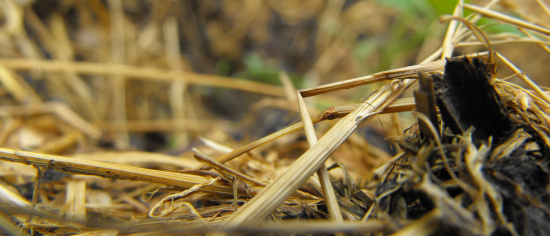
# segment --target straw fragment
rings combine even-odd
[[[39,167],[50,168],[64,172],[76,174],[93,175],[110,178],[119,179],[124,179],[142,181],[186,188],[190,188],[197,184],[205,182],[208,178],[200,176],[185,174],[135,167],[124,165],[115,164],[64,157],[24,151],[0,148],[0,160],[22,163],[32,165]],[[206,186],[203,190],[224,194],[233,194],[232,187],[222,184],[215,184],[210,186]]]
[[[200,74],[192,72],[186,72],[168,71],[155,68],[147,68],[129,65],[122,65],[88,62],[76,62],[26,59],[12,58],[7,59],[1,58],[0,65],[15,70],[23,70],[40,69],[51,72],[72,72],[80,74],[95,75],[121,76],[143,80],[162,81],[184,81],[190,84],[204,85],[234,89],[263,94],[271,96],[284,97],[285,93],[282,87],[246,80],[237,80],[221,76],[206,74]]]

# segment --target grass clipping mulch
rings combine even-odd
[[[464,22],[462,27],[451,24],[443,47],[419,65],[378,73],[368,76],[300,91],[294,98],[291,86],[286,86],[289,96],[303,104],[303,97],[385,80],[390,82],[364,99],[362,104],[330,108],[310,119],[304,106],[300,105],[304,121],[233,150],[206,139],[201,140],[210,148],[227,153],[214,159],[197,148],[192,150],[194,157],[206,166],[161,154],[134,152],[101,153],[101,159],[80,154],[72,158],[11,149],[0,149],[0,159],[34,166],[38,181],[30,183],[31,202],[19,193],[31,168],[2,165],[5,175],[10,175],[1,185],[0,228],[7,233],[24,235],[29,233],[87,235],[148,235],[216,232],[221,234],[238,232],[253,233],[306,233],[335,234],[348,233],[414,235],[546,235],[550,230],[550,200],[548,195],[550,132],[548,128],[550,108],[548,95],[500,54],[491,50],[491,43],[500,43],[497,35],[492,42],[480,30],[461,18],[444,17],[443,20],[455,19]],[[362,190],[348,174],[344,165],[331,165],[328,169],[342,168],[343,177],[340,181],[322,171],[325,161],[365,121],[383,112],[410,111],[413,107],[418,123],[404,131],[404,135],[394,140],[398,154],[371,173],[375,180],[368,184],[373,194]],[[253,154],[245,159],[243,154],[302,128],[306,130],[310,148],[283,173],[276,160],[255,158]],[[123,66],[97,72],[97,65],[78,63],[57,64],[46,61],[32,61],[2,60],[0,64],[11,69],[27,69],[38,67],[45,70],[78,73],[125,75],[133,71]],[[47,104],[30,113],[52,113],[63,118],[68,125],[90,136],[101,136],[98,130],[61,104]],[[471,5],[465,4],[458,7],[517,26],[530,40],[548,52],[548,47],[525,30],[548,35],[549,30]],[[496,77],[497,60],[507,66],[530,87],[530,91]],[[455,46],[464,43],[485,45],[490,52],[449,58]],[[313,123],[338,118],[343,118],[318,141],[315,135]],[[180,171],[136,167],[139,161],[184,168]],[[397,98],[418,79],[420,88],[414,92],[414,100]],[[146,73],[133,72],[136,76],[159,77],[160,70]],[[10,112],[30,115],[28,110],[12,107]],[[238,83],[231,88],[252,90],[248,84]],[[226,83],[233,80],[215,77],[208,80]],[[239,157],[237,166],[223,164]],[[104,178],[76,177],[80,175],[92,175]],[[316,170],[321,178],[310,178]],[[334,202],[330,201],[327,192],[335,196]],[[65,173],[76,174],[68,180]],[[477,40],[467,37],[471,31]],[[439,56],[447,59],[432,61]],[[176,77],[182,74],[163,74]],[[502,39],[508,43],[514,40]]]

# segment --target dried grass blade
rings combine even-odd
[[[400,112],[406,112],[411,111],[417,107],[415,103],[414,98],[410,97],[408,98],[404,98],[396,99],[394,103],[384,109],[380,114],[384,114]],[[352,112],[362,104],[354,104],[352,105],[347,105],[335,107],[327,108],[324,112],[325,116],[329,116],[332,118],[340,118],[345,116]]]
[[[550,16],[550,9],[546,3],[541,0],[534,0],[538,3],[548,16]]]
[[[13,223],[16,223],[11,219],[13,216],[3,211],[0,211],[0,232],[2,232],[6,234],[7,235],[30,235],[25,232],[25,231],[20,229],[20,227]]]
[[[285,95],[284,89],[279,86],[245,80],[239,80],[215,75],[201,74],[190,72],[167,71],[154,68],[146,68],[128,65],[120,65],[100,63],[84,62],[55,61],[49,60],[19,59],[9,58],[11,59],[0,59],[0,66],[17,70],[25,70],[40,69],[52,72],[73,72],[81,74],[118,76],[131,77],[139,79],[145,79],[157,81],[176,81],[180,80],[185,81],[191,84],[197,84],[228,88],[264,94],[269,96],[284,97]]]
[[[327,207],[331,219],[337,222],[343,222],[343,219],[335,193],[326,166],[323,162],[317,172]],[[310,148],[316,145],[318,141],[312,121],[304,99],[298,90],[296,97],[300,111],[300,112],[306,135]]]
[[[446,22],[450,20],[456,20],[461,22],[469,28],[478,40],[484,44],[489,50],[489,58],[488,62],[493,64],[493,53],[494,55],[491,45],[491,43],[485,34],[477,27],[471,22],[470,22],[465,19],[453,16],[445,15],[443,15],[439,17],[440,22]]]
[[[439,72],[443,71],[445,60],[438,60],[438,61],[417,65],[381,72],[366,76],[357,78],[334,83],[324,85],[309,89],[299,90],[303,97],[308,97],[339,90],[346,89],[377,82],[394,79],[402,79],[407,78],[414,77],[420,72],[429,73]]]
[[[65,217],[67,221],[82,223],[86,223],[86,209],[85,205],[86,201],[86,182],[82,179],[76,180],[74,179],[69,181],[69,182],[66,186],[66,199],[67,213]]]
[[[6,187],[5,183],[0,183],[0,202],[4,205],[17,206],[15,207],[27,208],[31,206],[31,202],[30,202],[26,199],[18,192],[13,189]]]
[[[404,152],[400,152],[387,162],[381,166],[377,168],[373,171],[375,180],[379,180],[384,173],[391,167],[393,166],[393,164],[400,160],[405,154]]]
[[[455,21],[451,21],[449,24],[443,43],[443,48],[441,56],[441,60],[447,57],[451,57],[452,53],[454,49],[454,46],[452,42],[453,37],[455,33],[459,26],[459,22]],[[462,9],[460,4],[457,4],[453,13],[454,18],[455,17],[460,17],[462,14]]]
[[[483,8],[474,5],[468,4],[463,4],[464,9],[466,9],[475,12],[484,16],[490,18],[510,24],[518,27],[527,29],[535,31],[546,35],[550,35],[550,30],[540,26],[521,20],[516,19],[498,12]]]
[[[178,23],[175,16],[168,16],[162,24],[163,33],[165,44],[165,48],[166,54],[169,59],[169,64],[172,69],[176,71],[184,71],[184,63],[189,63],[180,55],[181,49],[179,44],[180,40],[180,37],[178,29]],[[194,113],[192,106],[186,107],[185,105],[187,101],[187,89],[188,87],[186,82],[179,80],[172,82],[169,91],[169,102],[173,120],[175,121],[184,119],[187,117],[192,117]],[[181,131],[173,133],[177,145],[181,145],[188,142],[188,135]]]
[[[149,169],[101,162],[64,157],[31,152],[0,148],[0,160],[22,163],[32,165],[39,167],[50,168],[58,170],[63,172],[75,174],[92,175],[103,177],[118,179],[124,179],[148,182],[180,187],[185,188],[189,188],[202,183],[209,179],[201,176]],[[215,184],[210,186],[206,186],[204,190],[217,193],[226,194],[232,194],[233,192],[230,186],[219,184]]]
[[[170,195],[165,197],[155,204],[151,209],[149,213],[149,217],[155,218],[156,217],[165,216],[176,210],[176,209],[180,207],[174,207],[173,205],[175,200],[177,200],[185,197],[195,193],[204,188],[204,187],[211,186],[220,180],[221,180],[221,177],[217,177],[215,178],[211,178],[204,182],[196,185],[182,192]],[[165,202],[171,202],[171,207],[165,211],[161,212],[160,215],[155,215],[156,211],[161,208]],[[200,214],[196,214],[199,215],[200,218]]]
[[[491,43],[493,45],[501,44],[514,43],[533,43],[538,44],[544,46],[550,44],[550,42],[542,42],[534,38],[522,38],[520,39],[516,39],[496,40],[492,40]],[[462,43],[458,43],[454,46],[458,47],[475,46],[484,45],[483,43],[479,42],[460,42]],[[521,30],[523,29],[519,28],[521,32]]]
[[[279,131],[260,139],[248,144],[235,149],[231,152],[218,157],[215,160],[220,163],[224,163],[244,154],[248,152],[253,149],[272,141],[287,134],[294,132],[303,128],[302,122],[290,126],[284,129]],[[321,117],[315,117],[314,123],[321,121]],[[204,167],[201,169],[209,169],[208,167]]]
[[[215,161],[206,155],[202,153],[198,150],[198,149],[194,148],[191,150],[195,153],[195,157],[200,159],[212,165],[217,169],[225,171],[240,178],[255,184],[259,186],[266,186],[267,184],[254,179],[251,177],[225,166]]]
[[[279,77],[285,91],[287,100],[293,105],[295,106],[297,99],[298,99],[296,93],[295,94],[296,89],[292,83],[292,82],[286,72],[282,71],[280,72],[279,73]]]
[[[41,99],[31,87],[27,84],[13,71],[5,67],[0,66],[0,81],[3,87],[20,103],[24,103],[29,102],[32,104],[38,104],[42,103]]]

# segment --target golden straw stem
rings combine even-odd
[[[38,167],[50,168],[67,173],[75,174],[92,175],[116,179],[123,179],[141,181],[161,184],[186,188],[190,188],[198,184],[204,183],[208,178],[200,176],[164,171],[136,167],[81,159],[58,156],[44,154],[10,149],[0,148],[0,160],[21,163]],[[229,194],[233,194],[233,189],[229,186],[219,184],[215,184],[210,186],[205,186],[203,190],[218,193]]]
[[[221,76],[179,71],[169,71],[153,68],[148,68],[126,65],[86,62],[75,62],[46,60],[24,59],[17,59],[12,58],[8,59],[0,59],[0,66],[16,70],[30,70],[39,69],[51,72],[72,72],[82,74],[120,76],[138,78],[159,81],[176,81],[180,80],[193,84],[205,85],[235,89],[279,97],[284,97],[285,93],[283,87],[245,80],[239,80]]]
[[[317,172],[329,214],[332,220],[339,222],[343,222],[343,218],[340,211],[339,206],[328,172],[324,163],[323,162]],[[318,141],[312,121],[308,111],[307,106],[304,99],[298,90],[297,95],[297,99],[300,112],[304,128],[308,142],[310,148],[316,145]]]
[[[443,59],[447,57],[451,57],[452,53],[454,49],[454,46],[452,42],[453,37],[457,29],[459,22],[457,21],[451,21],[449,24],[444,40],[443,45],[443,51],[441,55],[441,59]],[[458,17],[460,17],[462,11],[461,6],[460,4],[457,4],[453,13],[453,16]]]
[[[475,12],[484,16],[490,18],[503,22],[516,26],[542,33],[543,34],[550,35],[550,30],[540,26],[521,20],[508,16],[498,12],[483,8],[474,5],[468,4],[463,4],[464,9],[466,9]]]
[[[201,152],[198,149],[194,148],[191,150],[195,153],[195,157],[200,159],[216,167],[217,169],[225,171],[229,173],[247,181],[255,184],[259,186],[265,186],[268,184],[259,181],[249,176],[234,170],[217,162]]]
[[[366,76],[320,86],[314,88],[306,89],[300,91],[304,98],[338,90],[347,89],[355,87],[385,80],[402,79],[414,77],[420,72],[428,73],[429,74],[443,70],[445,64],[445,60],[440,60],[436,61],[423,64],[410,66],[392,70],[381,72]]]

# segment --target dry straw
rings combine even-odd
[[[18,49],[10,49],[23,59],[5,55],[0,60],[0,80],[4,86],[0,93],[12,95],[14,105],[0,107],[0,114],[5,120],[0,136],[0,144],[9,144],[13,133],[35,140],[34,130],[54,130],[61,136],[36,148],[32,152],[1,147],[2,172],[6,178],[0,185],[2,200],[9,204],[0,208],[0,228],[7,233],[26,235],[12,217],[29,229],[42,232],[114,235],[121,233],[158,234],[189,232],[194,233],[350,233],[411,235],[435,233],[442,222],[468,233],[491,234],[499,226],[513,235],[519,235],[504,209],[502,193],[483,174],[483,163],[503,160],[522,148],[532,153],[549,144],[550,96],[499,52],[493,53],[492,44],[533,43],[548,53],[550,29],[491,10],[498,1],[492,1],[484,7],[459,2],[451,16],[442,16],[441,21],[450,21],[442,46],[419,64],[297,91],[286,73],[279,73],[283,87],[257,82],[192,72],[185,57],[180,56],[180,28],[183,23],[186,39],[200,44],[203,40],[195,29],[197,20],[153,16],[155,24],[145,26],[144,32],[135,32],[135,28],[127,27],[127,3],[111,0],[107,9],[101,1],[88,1],[91,10],[83,10],[82,22],[110,27],[108,51],[92,55],[111,62],[72,61],[76,55],[66,22],[57,12],[46,20],[38,16],[32,8],[19,6],[10,1],[2,3],[6,19],[0,39],[8,35],[18,39]],[[442,142],[446,136],[420,112],[414,115],[428,125],[434,143],[416,147],[402,137],[393,138],[402,144],[397,155],[377,163],[371,171],[375,179],[365,186],[380,186],[374,197],[375,202],[359,215],[342,207],[353,200],[350,196],[341,196],[332,188],[339,183],[333,181],[325,166],[326,161],[342,144],[348,149],[354,141],[350,137],[361,125],[379,114],[411,111],[416,107],[413,98],[399,98],[416,80],[419,73],[433,74],[443,73],[446,61],[457,47],[467,47],[485,45],[490,52],[466,55],[470,58],[481,58],[492,66],[497,62],[507,67],[528,86],[528,90],[495,77],[491,80],[514,122],[528,126],[534,133],[519,129],[493,150],[490,142],[476,146],[467,131],[455,137],[452,144]],[[128,145],[128,132],[173,131],[180,143],[213,126],[218,130],[236,130],[233,122],[196,119],[198,111],[191,105],[188,85],[211,86],[245,91],[273,97],[290,110],[300,111],[302,121],[234,149],[214,142],[220,135],[203,139],[204,147],[188,149],[204,166],[165,155],[134,152],[106,152],[68,157],[43,153],[68,153],[75,144],[107,139],[102,131],[116,131],[114,146],[123,147]],[[262,38],[263,28],[251,28],[254,22],[267,22],[262,2],[244,1],[242,11],[260,13],[249,18],[237,13],[234,18],[240,22],[228,33],[222,23],[209,24],[207,33],[223,40],[212,40],[213,52],[236,53],[231,49],[240,47],[235,41],[253,37]],[[311,118],[304,98],[378,82],[386,84],[357,104],[331,107]],[[312,16],[318,14],[323,29],[335,28],[330,22],[354,17],[340,17],[342,5],[337,1],[329,1],[330,7],[270,2],[270,7],[288,22],[300,21],[292,11],[300,8]],[[170,87],[166,100],[173,114],[156,117],[152,114],[150,101],[128,102],[129,97],[143,95],[128,89],[128,84],[138,82],[150,87],[158,85],[169,81]],[[344,40],[321,31],[316,42],[317,47],[324,50],[314,66],[322,76],[327,76],[336,63],[332,56],[348,50]],[[274,140],[287,138],[304,128],[309,148],[283,172]],[[405,220],[402,210],[408,207],[397,193],[406,187],[422,193],[433,201],[435,208],[415,220]],[[17,71],[27,72],[34,78],[46,79],[57,94],[68,101],[68,105],[42,101],[41,91],[35,91]],[[525,36],[505,34],[487,35],[473,24],[483,17],[517,27]],[[30,177],[45,181],[34,185],[32,202],[27,200],[10,187]],[[121,224],[93,223],[89,216],[91,211],[125,220]],[[51,169],[75,175],[64,183],[44,179],[44,173]],[[342,118],[319,139],[313,123]],[[529,200],[533,207],[545,208],[544,204],[524,193],[523,187],[513,183],[518,196]],[[330,220],[289,222],[281,219],[305,216]],[[119,180],[131,180],[140,182],[119,182],[84,178],[76,175],[90,175]],[[433,176],[435,171],[446,171],[451,178],[444,181]],[[23,26],[31,28],[41,47],[27,36]],[[390,214],[386,205],[389,197],[394,197],[395,211]],[[451,196],[444,188],[463,189],[461,195]],[[142,61],[152,61],[170,69],[141,65]],[[190,202],[211,202],[219,205],[198,207]],[[161,15],[169,10],[154,2],[156,12]],[[370,2],[360,2],[357,9],[372,9]],[[267,153],[268,158],[258,158],[255,148]],[[399,118],[393,115],[393,127],[401,127]],[[550,15],[549,7],[537,0],[543,11]],[[7,162],[21,163],[34,167],[10,166]],[[318,208],[322,198],[329,214]],[[111,196],[107,192],[118,188],[120,196]],[[42,59],[42,49],[54,60]],[[147,212],[153,218],[138,218],[136,211],[145,216]],[[101,93],[97,107],[93,92]],[[35,118],[39,121],[29,126],[28,119]],[[474,13],[469,16],[462,16],[465,9]],[[98,83],[95,78],[100,76],[109,77]],[[389,189],[383,189],[384,184],[395,184]],[[182,2],[182,9],[194,8]],[[433,154],[439,157],[428,165]],[[54,216],[53,209],[65,217]],[[163,56],[153,60],[160,50]],[[543,142],[532,142],[538,136]],[[311,178],[316,171],[319,179]],[[253,36],[243,36],[250,30]],[[225,13],[234,14],[237,8]]]

